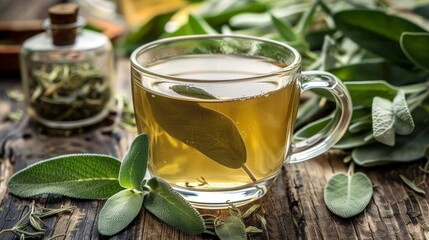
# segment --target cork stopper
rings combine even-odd
[[[73,3],[66,3],[62,4],[59,4],[52,7],[48,10],[50,20],[53,42],[54,45],[59,46],[63,46],[70,45],[74,44],[76,38],[77,32],[77,25],[76,23],[78,19],[78,12],[79,8],[77,4]]]

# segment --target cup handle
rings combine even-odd
[[[328,90],[333,96],[337,105],[332,121],[319,132],[313,136],[305,140],[291,144],[291,153],[288,158],[288,163],[296,163],[311,159],[329,150],[332,146],[338,142],[347,130],[352,116],[352,105],[351,98],[345,85],[335,76],[325,71],[302,71],[301,86],[301,92],[316,88]]]

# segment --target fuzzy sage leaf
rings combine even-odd
[[[354,162],[361,166],[367,167],[384,165],[392,163],[404,163],[416,160],[424,157],[426,147],[429,141],[429,126],[425,123],[416,124],[415,130],[410,135],[401,135],[397,136],[395,141],[396,143],[394,147],[388,146],[379,142],[375,142],[370,144],[353,149],[352,154]]]
[[[205,226],[202,218],[198,212],[180,195],[176,192],[165,182],[156,178],[152,178],[146,183],[152,190],[145,196],[144,206],[147,210],[164,222],[188,234],[194,235],[202,233],[205,231]]]
[[[393,112],[395,116],[394,126],[395,128],[395,132],[399,134],[406,135],[411,133],[414,129],[415,125],[406,101],[404,92],[403,91],[399,91],[393,101]]]
[[[414,129],[415,125],[407,104],[405,97],[404,91],[399,91],[393,100],[393,102],[383,98],[377,97],[373,98],[372,112],[372,116],[373,132],[374,138],[380,142],[390,146],[395,146],[395,133],[406,135],[411,133]]]
[[[143,203],[144,197],[143,193],[132,189],[127,189],[117,193],[108,199],[101,210],[99,214],[98,227],[99,232],[103,235],[110,236],[114,235],[122,230],[131,223],[134,218],[138,215],[141,209]]]
[[[215,232],[218,237],[222,240],[246,240],[247,238],[246,231],[246,227],[239,216],[229,216],[224,219],[215,221]]]
[[[339,216],[344,218],[348,218],[356,215],[363,211],[371,200],[373,193],[373,187],[369,178],[364,173],[357,173],[350,175],[343,173],[338,173],[331,177],[326,184],[324,192],[324,201],[330,211]]]
[[[148,149],[149,151],[148,142],[148,136],[145,134],[141,134],[134,139],[130,147],[121,164],[119,175],[119,182],[122,187],[126,188],[130,188],[139,189],[142,181],[145,175],[147,167],[148,155]]]
[[[235,169],[242,167],[246,160],[246,147],[240,133],[232,120],[224,115],[215,111],[201,106],[197,103],[188,101],[181,101],[160,96],[148,98],[151,109],[156,120],[165,131],[173,137],[194,148],[215,161],[224,166]],[[179,125],[188,127],[177,127]]]
[[[374,138],[380,142],[390,146],[393,146],[395,143],[394,119],[393,107],[393,103],[385,98],[375,97],[373,100],[372,112],[373,134]]]
[[[84,199],[105,199],[122,190],[118,182],[118,174],[120,166],[120,161],[116,158],[107,155],[91,154],[69,154],[48,159],[34,164],[14,174],[9,180],[7,184],[8,188],[11,193],[20,197],[30,197],[45,193],[58,194],[70,197]]]
[[[403,175],[399,175],[399,176],[404,183],[410,188],[414,191],[421,194],[425,195],[425,191],[416,185],[415,183],[404,176]]]

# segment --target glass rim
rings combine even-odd
[[[211,82],[240,81],[252,79],[260,79],[274,76],[278,75],[282,73],[290,72],[296,69],[300,66],[301,60],[301,56],[297,50],[287,44],[280,42],[264,38],[258,37],[235,34],[203,34],[199,35],[190,35],[166,38],[153,41],[145,44],[135,49],[132,53],[130,57],[131,67],[136,69],[143,73],[153,76],[171,80],[187,82],[204,82],[206,83]],[[174,42],[179,41],[194,40],[203,39],[221,39],[224,38],[231,38],[262,42],[275,45],[279,47],[284,48],[291,52],[293,54],[294,58],[291,64],[277,70],[259,75],[250,77],[243,77],[218,80],[213,80],[207,81],[207,79],[203,80],[173,76],[167,74],[163,74],[152,70],[138,63],[137,59],[140,54],[143,50],[148,49],[157,45],[165,44]]]

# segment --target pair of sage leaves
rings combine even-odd
[[[98,224],[98,230],[103,235],[112,236],[126,228],[138,215],[143,207],[167,224],[183,232],[193,235],[204,233],[217,235],[221,240],[232,239],[247,239],[247,234],[259,233],[263,230],[250,226],[246,227],[243,220],[257,211],[258,205],[253,206],[242,216],[240,211],[231,204],[231,207],[239,218],[231,221],[229,216],[223,217],[211,215],[202,215],[185,200],[181,195],[176,192],[163,180],[156,178],[144,179],[147,168],[149,145],[147,134],[141,134],[134,139],[129,150],[122,161],[112,156],[96,154],[76,154],[62,155],[38,162],[16,173],[8,180],[7,185],[10,192],[17,196],[26,198],[44,194],[56,194],[74,198],[95,200],[107,199],[99,213]],[[266,220],[260,215],[256,215],[265,229]]]
[[[363,211],[369,203],[373,194],[373,187],[369,178],[364,173],[354,173],[354,164],[353,161],[347,174],[343,173],[336,174],[329,179],[325,187],[324,194],[324,200],[328,209],[335,214],[344,218],[348,218],[356,215]],[[409,134],[414,130],[414,123],[406,101],[404,92],[400,90],[392,101],[381,97],[374,97],[372,107],[373,137],[380,142],[390,146],[394,146],[396,133],[404,135]],[[409,186],[409,180],[401,175],[401,179]]]

